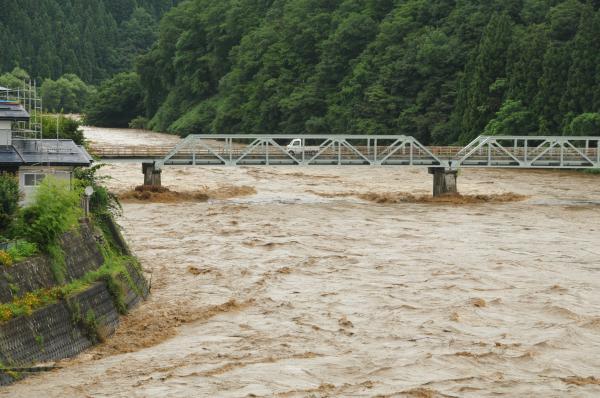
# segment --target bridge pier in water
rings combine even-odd
[[[156,167],[156,162],[152,162],[150,163],[142,163],[142,171],[144,175],[144,187],[161,187],[161,176],[162,170]]]
[[[433,196],[436,197],[446,195],[458,194],[457,185],[457,176],[458,170],[453,170],[442,167],[431,167],[428,169],[429,173],[433,175]]]

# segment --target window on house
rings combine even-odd
[[[29,173],[24,175],[24,185],[27,186],[36,186],[40,184],[44,179],[47,175],[40,173]]]
[[[25,174],[24,177],[24,185],[27,186],[35,186],[35,174]]]

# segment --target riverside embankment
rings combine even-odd
[[[427,397],[557,396],[592,397],[600,395],[600,178],[579,173],[482,170],[464,170],[458,180],[463,194],[524,195],[517,201],[452,204],[406,202],[379,198],[429,194],[431,181],[426,170],[403,168],[218,168],[168,167],[163,174],[163,184],[175,191],[208,191],[209,201],[157,203],[126,200],[120,222],[131,245],[146,271],[152,271],[152,296],[124,319],[114,338],[74,359],[59,363],[62,369],[36,376],[0,391],[0,396],[37,397],[97,397],[398,396]],[[104,169],[115,191],[126,193],[142,181],[140,164],[111,164]],[[137,141],[130,132],[96,130],[95,139]],[[253,187],[254,193],[235,188]]]

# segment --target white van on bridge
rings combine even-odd
[[[300,138],[294,138],[286,147],[286,149],[289,154],[293,156],[300,155],[303,153],[307,155],[313,155],[317,154],[322,147],[320,146],[305,146]]]

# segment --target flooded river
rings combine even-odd
[[[163,173],[163,184],[176,191],[208,190],[227,193],[205,202],[142,203],[125,201],[119,223],[152,282],[152,297],[124,319],[119,332],[101,346],[59,364],[62,369],[32,377],[0,391],[0,396],[37,397],[494,397],[499,396],[598,397],[600,393],[600,177],[571,172],[462,170],[458,182],[463,194],[520,194],[526,199],[505,203],[460,204],[381,203],[360,199],[401,193],[430,194],[432,180],[426,169],[349,167],[281,168],[239,168],[167,167]],[[122,193],[143,182],[140,164],[114,163],[104,169],[114,190]],[[124,143],[136,143],[135,134],[96,128],[92,138],[97,142],[115,135]],[[151,135],[153,142],[160,143],[161,135]]]

